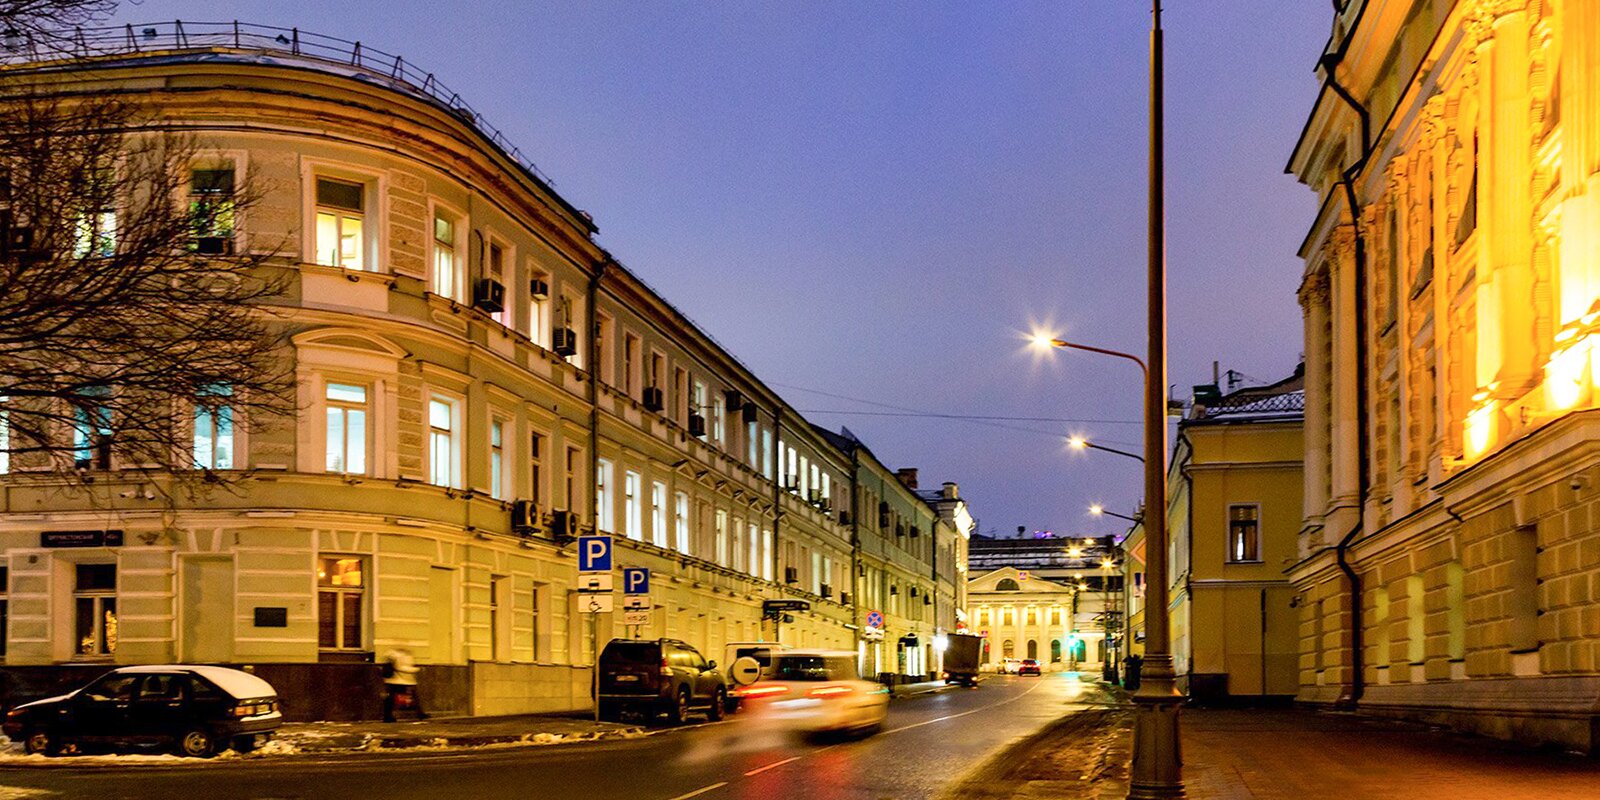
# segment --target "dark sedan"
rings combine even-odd
[[[163,665],[126,667],[113,670],[72,693],[20,705],[7,713],[2,728],[11,739],[22,741],[27,752],[57,755],[91,746],[148,748],[170,747],[183,756],[206,757],[230,746],[246,751],[267,738],[283,723],[276,692],[268,682],[246,672],[215,666]]]

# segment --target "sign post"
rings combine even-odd
[[[623,568],[624,607],[624,624],[632,628],[633,638],[641,638],[643,627],[650,624],[652,604],[649,592],[650,570],[646,568]]]
[[[599,662],[600,650],[598,638],[599,614],[613,612],[612,555],[612,540],[609,535],[579,536],[578,543],[579,573],[578,587],[580,612],[590,614],[592,650],[591,664],[594,719],[597,723],[600,718],[599,675]]]

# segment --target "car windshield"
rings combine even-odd
[[[130,674],[113,674],[105,677],[84,689],[83,694],[87,699],[102,701],[123,701],[131,699],[135,682],[139,676]]]
[[[774,659],[772,678],[776,680],[793,681],[812,681],[851,680],[856,678],[856,670],[850,658],[815,656],[779,656]]]

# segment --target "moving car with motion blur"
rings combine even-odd
[[[806,649],[773,651],[771,665],[764,678],[744,688],[742,702],[749,705],[754,714],[783,727],[805,733],[845,732],[872,733],[880,729],[887,715],[889,693],[881,685],[861,679],[858,675],[855,652]]]
[[[750,662],[742,659],[750,659],[758,671],[758,677],[766,677],[771,667],[773,653],[787,650],[789,646],[776,642],[730,642],[725,645],[725,660],[727,674],[728,696],[726,710],[730,713],[737,711],[739,703],[751,680],[746,675],[744,681],[736,672],[736,668],[742,666],[750,669]]]
[[[1016,674],[1020,676],[1025,676],[1029,675],[1038,676],[1042,676],[1042,668],[1038,661],[1034,659],[1024,659],[1017,665]]]
[[[7,712],[2,728],[9,738],[22,741],[27,752],[52,756],[97,746],[109,749],[170,747],[182,756],[207,757],[229,747],[245,752],[266,741],[283,722],[277,695],[271,684],[249,673],[223,667],[196,665],[127,666],[108,672],[82,688],[61,696],[26,703]]]
[[[704,709],[709,721],[722,720],[727,707],[727,682],[716,661],[707,661],[697,649],[682,641],[666,638],[646,640],[614,639],[605,646],[599,658],[598,696],[599,714],[604,719],[617,719],[626,711],[640,712],[650,717],[664,712],[674,724],[684,723],[691,709]]]

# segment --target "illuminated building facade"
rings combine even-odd
[[[1600,0],[1352,0],[1338,5],[1333,32],[1317,68],[1323,86],[1288,167],[1323,200],[1302,249],[1306,362],[1305,507],[1298,562],[1291,571],[1301,615],[1300,700],[1444,722],[1490,734],[1596,750],[1600,701],[1600,483],[1600,288]]]

